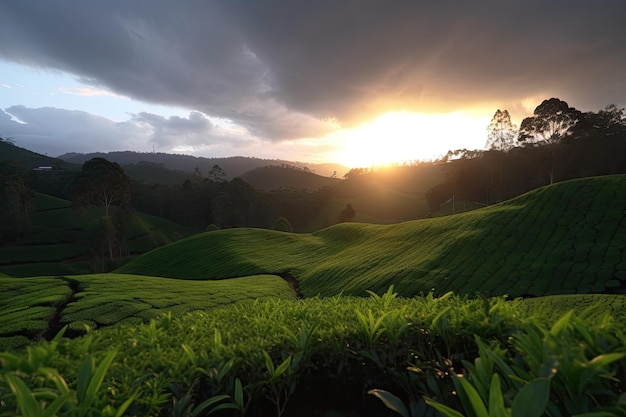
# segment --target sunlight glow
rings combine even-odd
[[[337,151],[331,158],[350,167],[363,167],[378,166],[422,160],[432,160],[444,155],[450,150],[463,149],[482,149],[486,141],[486,130],[491,116],[486,112],[469,113],[465,112],[445,113],[413,113],[402,111],[387,113],[354,129],[344,129],[332,135],[343,143],[342,149]]]

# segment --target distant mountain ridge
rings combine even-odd
[[[4,140],[0,140],[0,162],[6,162],[12,160],[17,160],[22,162],[27,169],[33,169],[42,166],[58,166],[63,164],[62,160],[58,158],[54,158],[39,154],[20,147]]]
[[[67,153],[60,156],[58,158],[70,163],[81,164],[95,157],[100,157],[119,164],[123,166],[145,162],[161,164],[168,169],[193,173],[197,167],[202,175],[206,175],[215,165],[219,165],[226,174],[228,179],[240,176],[247,172],[255,169],[272,165],[280,165],[285,164],[307,169],[321,176],[329,177],[333,175],[342,176],[350,169],[338,164],[317,164],[280,160],[263,159],[251,157],[238,156],[219,158],[207,158],[180,154],[156,153],[145,153],[130,151],[115,151],[117,152],[99,153],[101,152],[83,154],[77,153]]]

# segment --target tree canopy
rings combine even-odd
[[[131,183],[129,178],[119,164],[98,157],[85,162],[77,178],[74,190],[74,198],[77,203],[83,205],[90,205],[105,208],[105,217],[109,217],[109,208],[114,205],[121,205],[129,203]]]
[[[496,150],[507,151],[516,146],[517,138],[517,127],[511,121],[510,115],[507,110],[501,111],[499,108],[495,113],[487,129],[487,134],[488,138],[486,143],[485,148],[489,150]]]
[[[573,133],[571,129],[580,121],[584,118],[582,112],[570,106],[564,101],[557,98],[551,98],[543,101],[540,105],[535,108],[533,116],[525,118],[520,125],[519,135],[518,139],[522,142],[533,144],[538,143],[557,143]]]

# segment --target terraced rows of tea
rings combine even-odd
[[[253,300],[266,298],[295,299],[296,294],[286,281],[276,275],[262,275],[226,280],[184,282],[165,278],[114,274],[95,274],[65,277],[1,278],[0,283],[0,349],[26,344],[29,340],[52,336],[67,324],[70,332],[85,332],[85,326],[96,328],[121,323],[141,323],[166,312],[179,316],[189,311],[209,309],[245,300]]]
[[[347,294],[363,296],[366,290],[381,292],[393,284],[400,295],[410,296],[431,291],[438,295],[451,290],[459,294],[472,294],[477,291],[486,295],[534,296],[581,293],[624,293],[626,281],[626,175],[575,180],[547,186],[503,203],[459,215],[388,225],[342,223],[314,233],[300,235],[260,229],[240,229],[220,230],[196,235],[150,252],[119,268],[116,272],[198,280],[209,280],[260,274],[291,273],[297,280],[304,296]]]

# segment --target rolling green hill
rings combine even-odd
[[[299,235],[260,229],[236,229],[215,231],[193,236],[150,252],[119,268],[116,272],[186,279],[212,279],[289,271],[299,282],[304,296],[346,294],[363,295],[366,290],[381,291],[393,284],[401,295],[410,296],[431,291],[440,294],[451,290],[460,294],[480,292],[486,295],[537,296],[554,294],[624,292],[626,277],[626,254],[623,249],[626,243],[626,175],[575,180],[544,187],[503,203],[458,215],[387,225],[344,223],[311,234]]]
[[[35,194],[33,212],[30,216],[30,228],[22,238],[19,245],[7,246],[0,246],[0,272],[16,277],[89,273],[95,268],[89,258],[92,254],[89,247],[89,237],[96,233],[95,229],[102,214],[96,207],[75,208],[70,201],[42,194]],[[128,253],[132,255],[143,253],[155,248],[193,234],[196,230],[181,226],[161,218],[147,215],[139,212],[132,212],[127,220],[124,233]]]
[[[557,415],[623,415],[625,354],[624,339],[626,260],[626,175],[583,179],[545,187],[500,204],[460,214],[388,225],[344,223],[306,235],[259,229],[218,230],[189,237],[148,252],[109,274],[43,276],[17,279],[0,275],[0,352],[0,386],[5,412],[63,409],[65,415],[76,415],[91,406],[95,415],[109,415],[128,406],[128,414],[150,416],[191,414],[205,415],[222,407],[241,414],[317,416],[386,415],[382,404],[364,392],[391,396],[395,405],[408,404],[423,415],[433,415],[432,402],[468,412],[470,406],[462,400],[472,391],[474,403],[501,404],[517,403],[532,390],[533,397],[545,397],[543,408]],[[54,216],[71,209],[64,201],[39,196],[41,211]],[[53,259],[73,248],[58,243],[36,253]],[[85,400],[84,386],[93,393]],[[527,298],[506,299],[505,294]],[[496,297],[475,296],[474,291]]]

